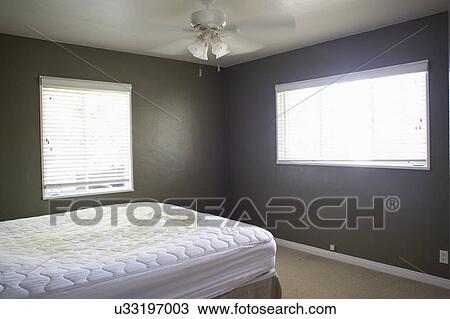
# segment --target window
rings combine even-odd
[[[40,77],[41,101],[41,150],[43,193],[43,199],[129,191],[133,191],[131,141],[131,86],[123,84],[47,77]]]
[[[429,130],[428,107],[428,61],[419,62],[331,77],[276,86],[277,98],[277,163],[282,164],[335,165],[429,169]]]

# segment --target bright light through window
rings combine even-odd
[[[131,144],[131,86],[115,83],[88,81],[46,77],[41,77],[41,130],[43,195],[43,199],[130,191],[133,190]]]
[[[428,62],[419,62],[392,67],[361,72],[348,75],[313,80],[277,86],[277,159],[279,164],[304,164],[387,167],[429,169],[428,120]]]

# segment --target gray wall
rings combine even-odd
[[[203,77],[199,79],[197,65],[189,63],[77,46],[66,46],[72,51],[124,83],[131,83],[134,90],[155,101],[180,118],[182,123],[168,117],[146,101],[134,94],[132,98],[133,108],[133,145],[135,192],[101,197],[132,198],[152,197],[159,200],[175,196],[221,196],[225,195],[223,150],[224,136],[223,112],[221,90],[221,75],[213,68],[204,67]],[[0,34],[0,59],[1,63],[0,78],[0,143],[2,147],[0,155],[0,220],[4,220],[39,215],[47,213],[48,203],[41,200],[41,189],[39,107],[39,93],[38,76],[43,75],[105,81],[111,80],[86,64],[50,42]]]
[[[414,269],[405,260],[428,273],[448,278],[449,273],[448,266],[439,263],[439,249],[449,250],[448,150],[448,79],[447,14],[445,13],[301,49],[228,68],[225,72],[224,83],[225,108],[227,115],[228,190],[230,199],[235,200],[246,195],[256,201],[262,211],[266,202],[272,196],[298,196],[307,202],[316,197],[329,195],[359,196],[362,205],[369,205],[373,195],[398,195],[403,202],[400,212],[387,216],[385,231],[372,231],[367,221],[358,231],[308,230],[294,230],[284,225],[273,232],[276,237],[326,249],[334,242],[339,252],[406,268]],[[368,65],[366,69],[430,59],[431,171],[299,166],[284,166],[275,164],[276,153],[275,112],[275,96],[274,85],[279,84],[345,73],[359,66],[376,55],[427,24],[429,28]]]

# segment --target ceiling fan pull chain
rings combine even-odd
[[[220,63],[219,65],[218,63],[217,72],[221,72],[221,68]]]
[[[199,76],[201,79],[202,75],[202,68],[200,63],[199,65]]]

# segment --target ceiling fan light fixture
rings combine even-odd
[[[189,52],[195,57],[199,59],[207,61],[208,59],[208,51],[209,47],[208,43],[204,38],[200,37],[198,37],[193,44],[189,45],[188,48]]]
[[[219,59],[228,54],[232,52],[228,49],[228,48],[227,44],[222,41],[219,37],[214,37],[210,39],[210,40],[212,48],[212,52],[216,57],[216,59]]]

